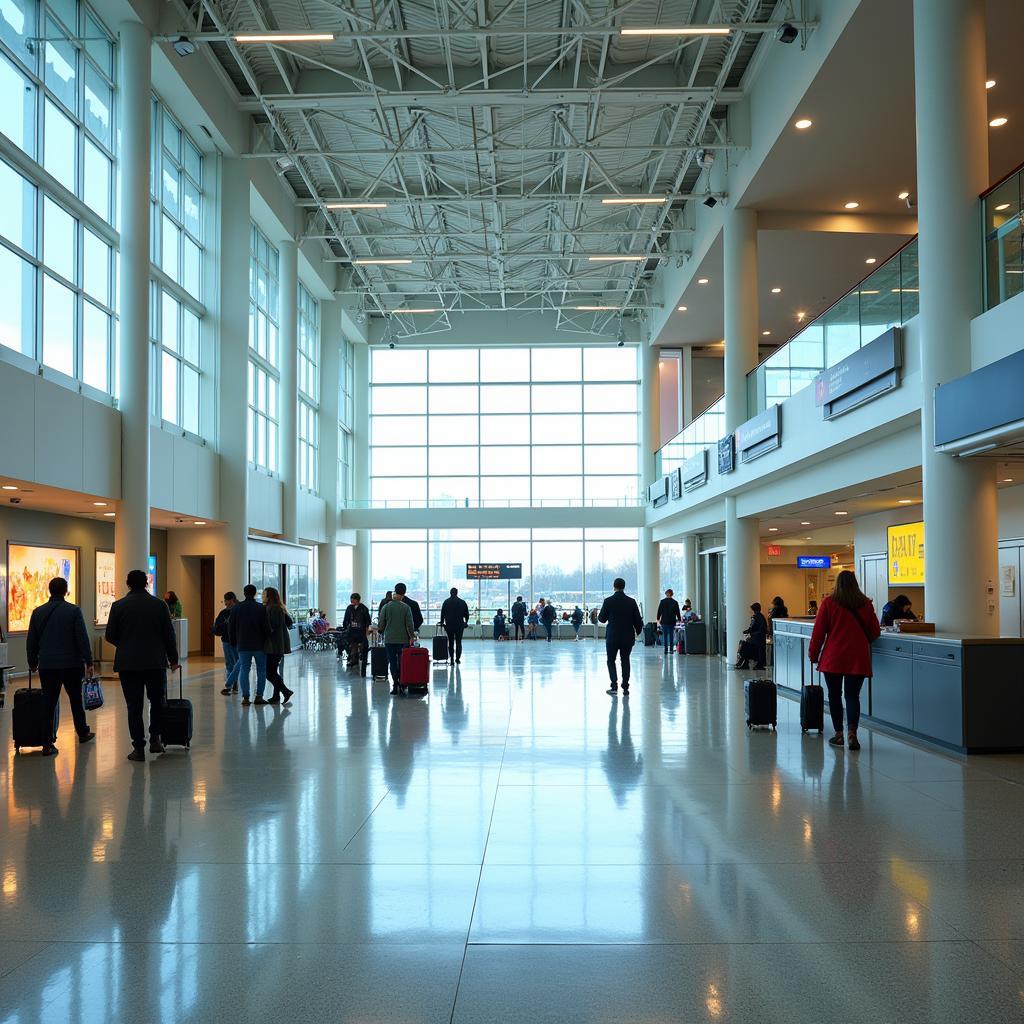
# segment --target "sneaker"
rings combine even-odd
[[[399,691],[397,687],[393,687],[390,691],[390,695],[395,695],[395,696],[399,695]]]
[[[618,694],[618,684],[613,684],[606,692],[607,694],[615,696]]]
[[[252,702],[248,697],[244,697],[241,702],[242,706],[246,707],[250,706]]]
[[[227,696],[231,695],[234,691],[230,688],[224,688],[219,692],[223,695]]]
[[[276,694],[273,697],[266,701],[267,704],[271,704],[276,705],[281,703],[281,699],[280,695]]]
[[[282,691],[284,696],[284,704],[287,705],[291,704],[294,695],[294,691],[286,688]]]
[[[149,746],[149,752],[155,754],[160,754],[165,752],[165,747],[159,739],[151,739]]]
[[[258,706],[262,706],[267,704],[271,702],[263,698],[258,696],[253,703]]]
[[[79,736],[77,741],[81,744],[87,743],[95,738],[95,734],[92,730],[87,733]]]
[[[624,696],[628,696],[629,692],[629,683],[623,683],[621,688]]]
[[[144,748],[140,747],[138,748],[134,748],[132,752],[128,755],[127,759],[136,762],[145,762],[146,757]]]

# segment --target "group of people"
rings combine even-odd
[[[547,641],[552,642],[555,625],[558,619],[558,613],[553,603],[541,597],[535,606],[530,609],[520,595],[511,607],[509,615],[514,631],[513,640],[538,640],[539,628],[543,628]],[[577,603],[571,613],[563,613],[563,619],[571,624],[574,631],[574,639],[578,641],[581,628],[585,620],[585,613]],[[504,610],[499,608],[493,620],[494,640],[510,639]]]
[[[699,617],[694,610],[690,598],[685,598],[682,608],[674,598],[674,591],[670,588],[665,591],[665,595],[659,604],[656,616],[656,625],[660,629],[664,655],[669,656],[675,637],[675,631],[677,624],[684,624],[694,621],[699,621]]]

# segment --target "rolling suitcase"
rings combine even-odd
[[[706,623],[697,621],[685,623],[683,630],[684,650],[687,655],[702,655],[707,653]]]
[[[30,671],[28,688],[19,688],[14,695],[12,715],[12,734],[15,753],[19,752],[21,747],[45,747],[51,745],[56,738],[59,720],[59,699],[51,718],[48,712],[47,705],[42,689],[32,687],[32,675]]]
[[[824,691],[821,685],[812,683],[801,687],[800,700],[800,723],[802,732],[806,733],[810,730],[816,730],[822,735],[824,728]]]
[[[190,748],[193,731],[193,708],[191,700],[183,698],[182,670],[179,665],[179,699],[166,699],[162,710],[161,741],[166,745],[177,745]]]
[[[385,647],[381,644],[370,647],[370,660],[371,676],[374,678],[387,678],[389,668],[387,654]]]
[[[406,694],[411,690],[427,693],[430,668],[430,657],[425,648],[417,646],[404,647],[401,652],[399,677],[399,689]]]
[[[657,626],[654,622],[649,622],[644,625],[643,632],[643,641],[645,646],[655,646],[657,639]]]
[[[447,662],[449,658],[448,639],[447,635],[440,633],[433,637],[432,644],[432,662],[442,661]]]
[[[749,679],[744,681],[744,693],[746,720],[747,727],[751,729],[760,726],[770,726],[773,730],[777,728],[777,692],[775,683],[769,679]]]

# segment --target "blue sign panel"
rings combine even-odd
[[[797,556],[797,567],[801,569],[827,569],[831,568],[831,556]]]

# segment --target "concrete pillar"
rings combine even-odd
[[[356,343],[353,347],[353,437],[352,441],[353,489],[353,499],[357,507],[365,507],[370,498],[370,355],[368,344]],[[365,603],[369,606],[371,596],[378,600],[384,594],[372,595],[371,587],[372,575],[370,530],[357,530],[353,553],[353,589],[363,595]]]
[[[151,393],[150,362],[150,215],[149,208],[151,137],[151,35],[141,22],[125,21],[119,27],[120,82],[131,83],[133,88],[121,90],[119,111],[120,143],[120,280],[119,409],[121,421],[121,496],[115,521],[115,562],[118,587],[122,586],[130,569],[146,570],[150,548],[150,415]]]
[[[297,385],[298,287],[298,250],[295,241],[287,240],[279,245],[280,265],[279,297],[280,305],[280,422],[279,465],[282,482],[282,538],[292,543],[298,543],[298,512],[299,498],[297,446],[298,402]]]
[[[642,527],[640,531],[639,546],[639,575],[640,595],[643,605],[643,614],[646,621],[653,621],[660,599],[660,556],[659,545],[653,540],[651,527]]]
[[[683,345],[681,352],[681,422],[683,427],[687,426],[694,418],[694,390],[693,367],[693,356],[692,345]]]
[[[681,597],[680,604],[688,597],[693,603],[694,609],[699,611],[701,615],[705,616],[707,610],[699,609],[698,607],[697,536],[693,534],[688,534],[683,537],[683,594],[676,596]]]
[[[750,619],[749,605],[759,599],[760,579],[759,520],[755,518],[739,517],[736,512],[736,497],[727,495],[725,520],[726,554],[726,650],[720,653],[731,658]]]
[[[220,459],[220,518],[224,525],[218,529],[215,553],[215,578],[218,597],[228,589],[239,593],[248,580],[247,548],[248,526],[247,496],[248,486],[248,325],[250,218],[250,182],[247,162],[237,159],[221,157],[219,187],[220,214],[214,257],[217,261],[218,285],[216,298],[217,362],[217,440]]]
[[[660,427],[660,382],[658,364],[658,348],[641,341],[640,350],[640,461],[641,495],[645,495],[647,486],[654,482],[656,473],[656,453],[659,447]]]
[[[337,538],[339,517],[338,494],[338,430],[340,374],[340,352],[343,341],[340,320],[340,300],[321,303],[321,353],[319,431],[319,480],[320,494],[325,502],[324,540],[318,547],[318,605],[326,611],[331,622],[335,621],[337,600]]]
[[[940,629],[987,635],[999,634],[998,603],[986,592],[997,580],[997,501],[995,472],[988,460],[952,457],[934,452],[934,387],[971,371],[970,320],[982,311],[982,257],[977,196],[988,186],[985,5],[983,0],[914,0],[914,48],[917,146],[922,384],[922,464],[926,549],[925,615]]]
[[[757,243],[757,214],[752,209],[729,209],[725,218],[723,237],[724,259],[724,322],[725,326],[724,377],[726,432],[732,432],[748,418],[746,374],[756,366],[758,353]]]

